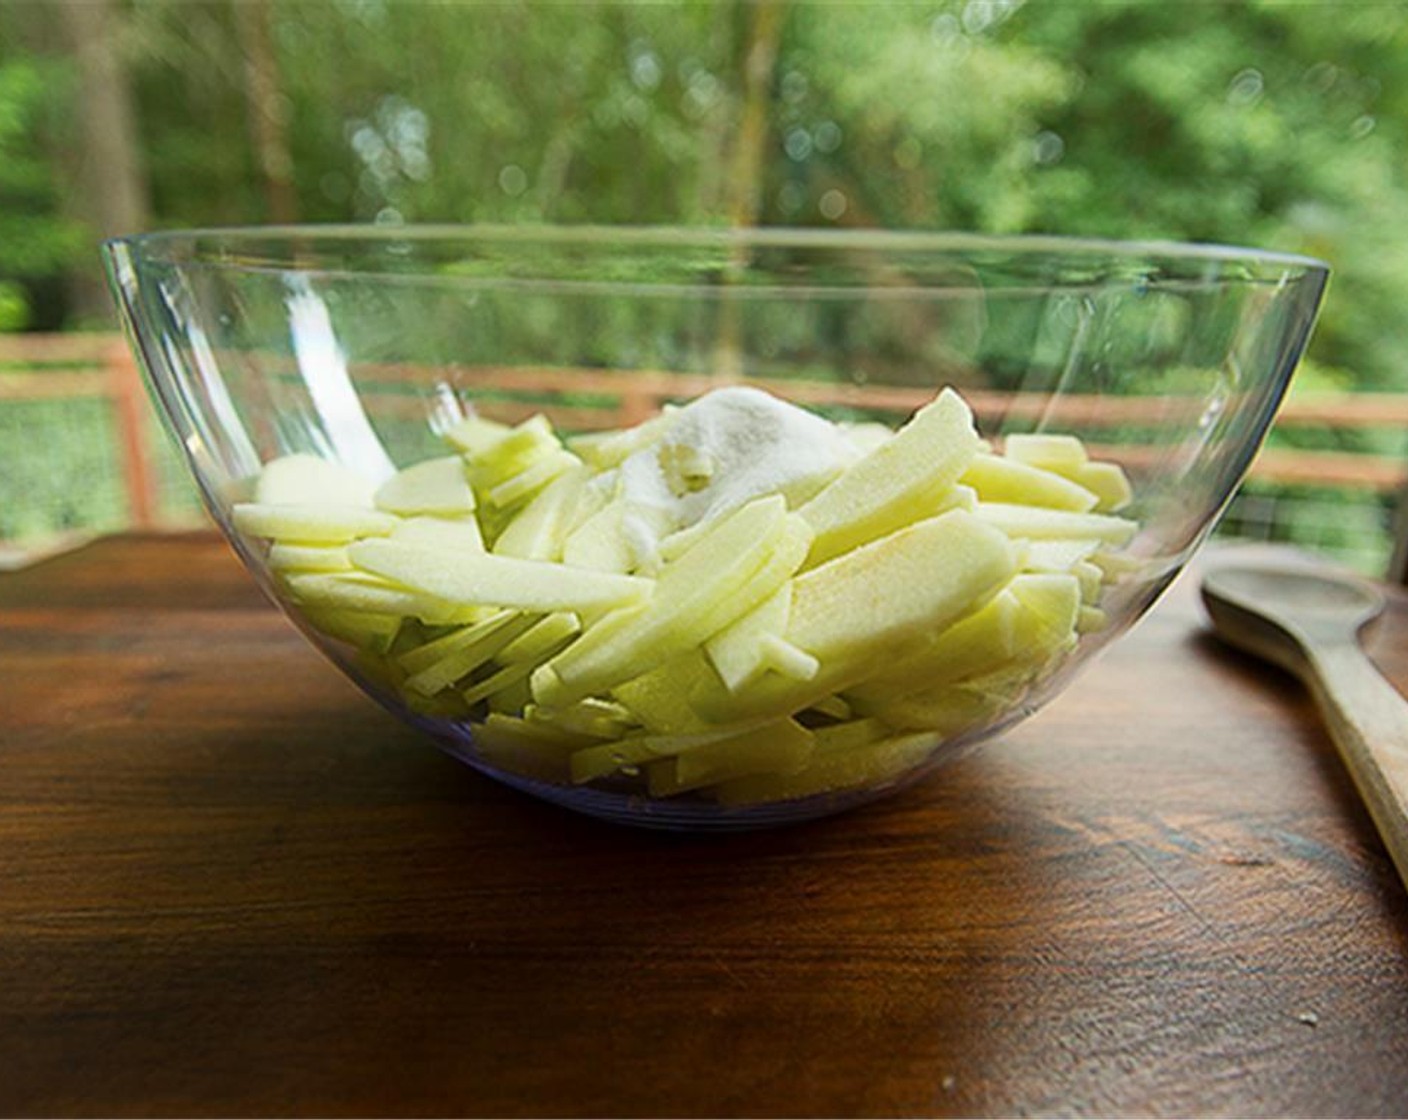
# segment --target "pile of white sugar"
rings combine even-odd
[[[630,505],[658,512],[676,530],[712,521],[760,496],[781,493],[794,509],[825,486],[861,454],[841,429],[829,421],[753,387],[727,387],[709,392],[674,413],[662,437],[631,455],[619,466],[618,495]]]

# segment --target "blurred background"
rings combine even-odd
[[[150,410],[116,327],[95,254],[100,237],[146,229],[276,222],[563,222],[916,228],[1221,242],[1313,254],[1335,269],[1319,328],[1272,441],[1222,525],[1224,534],[1304,543],[1372,573],[1386,566],[1408,450],[1408,3],[1328,0],[1324,3],[962,0],[920,3],[397,3],[386,0],[8,0],[0,4],[0,565],[95,531],[199,522],[198,507]]]

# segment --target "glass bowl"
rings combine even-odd
[[[818,817],[899,789],[1035,711],[1149,608],[1203,540],[1258,450],[1311,329],[1328,270],[1314,259],[1208,246],[870,232],[473,228],[280,228],[159,233],[108,242],[105,262],[131,341],[212,514],[261,586],[315,644],[376,700],[476,769],[545,799],[606,819],[662,828],[741,828]]]

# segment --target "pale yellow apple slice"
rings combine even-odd
[[[570,779],[569,759],[572,752],[590,743],[590,739],[557,729],[545,727],[501,713],[490,713],[484,721],[473,728],[473,740],[477,753],[485,760],[498,767],[536,779],[551,782],[564,782]]]
[[[938,741],[933,734],[921,733],[886,739],[848,751],[815,752],[808,766],[794,774],[756,774],[723,782],[712,788],[712,795],[723,805],[738,806],[794,799],[862,787],[872,787],[894,779],[918,766],[929,757]]]
[[[1023,571],[1040,572],[1070,572],[1076,565],[1089,559],[1102,545],[1097,538],[1084,539],[1060,539],[1038,540],[1028,542],[1021,564]]]
[[[980,502],[976,512],[977,517],[1012,537],[1021,537],[1035,540],[1054,539],[1078,539],[1095,540],[1117,545],[1126,544],[1138,529],[1137,523],[1126,519],[1103,514],[1070,512],[1013,504]]]
[[[265,505],[326,505],[359,508],[372,508],[375,486],[352,469],[312,454],[300,453],[283,456],[273,460],[263,466],[255,484],[253,502]]]
[[[400,587],[367,573],[354,570],[349,572],[315,573],[290,573],[282,579],[293,601],[307,607],[319,607],[417,618],[431,624],[451,624],[473,621],[477,609],[447,602],[434,596]]]
[[[847,721],[814,729],[813,734],[816,753],[821,754],[850,751],[866,746],[893,735],[892,731],[882,720],[871,717],[847,720]]]
[[[432,696],[455,685],[476,670],[490,662],[503,648],[536,624],[532,615],[517,615],[505,624],[482,629],[472,641],[466,641],[425,667],[418,670],[405,679],[405,689],[428,696]]]
[[[1004,452],[1007,458],[1030,466],[1059,474],[1097,496],[1097,503],[1093,508],[1100,512],[1114,512],[1128,505],[1132,498],[1132,489],[1125,471],[1116,463],[1089,460],[1087,449],[1074,435],[1010,435],[1004,442]]]
[[[991,724],[1019,700],[1021,689],[1014,678],[1004,690],[985,685],[954,684],[897,698],[876,709],[876,713],[888,724],[899,730],[926,730],[943,739],[950,739]]]
[[[552,621],[560,623],[569,618],[575,627],[576,616],[554,614],[523,636],[523,638],[533,637],[531,656],[521,649],[512,657],[506,649],[494,661],[500,667],[486,678],[471,685],[462,691],[463,699],[470,705],[510,690],[515,686],[525,682],[542,658],[550,657],[569,642],[576,630],[563,625],[551,626]],[[518,694],[512,706],[519,711],[529,702],[532,693],[530,688]]]
[[[760,641],[760,651],[766,667],[784,677],[800,681],[808,681],[814,678],[820,670],[820,662],[816,657],[797,647],[786,639],[775,634],[767,634]]]
[[[480,455],[503,441],[513,430],[510,426],[475,415],[465,418],[443,433],[443,438],[466,457]]]
[[[464,460],[457,455],[423,461],[401,470],[378,489],[375,495],[375,504],[380,510],[405,516],[422,515],[457,516],[473,513],[476,504],[474,495],[467,478]]]
[[[622,520],[627,511],[625,503],[616,500],[589,517],[570,533],[564,542],[562,560],[567,565],[596,571],[626,573],[633,571],[636,566],[636,556],[622,528]]]
[[[1006,436],[1003,442],[1003,451],[1005,458],[1040,469],[1068,476],[1082,467],[1088,460],[1088,453],[1082,441],[1074,435],[1044,434],[1014,434]]]
[[[554,561],[562,560],[568,526],[583,500],[586,481],[585,470],[569,468],[544,486],[508,524],[496,539],[493,550],[496,555],[535,560]]]
[[[352,570],[352,565],[344,545],[304,545],[280,542],[275,542],[271,547],[267,557],[270,568],[276,572],[331,572]]]
[[[690,703],[691,695],[708,685],[718,683],[717,677],[700,649],[693,648],[673,658],[661,662],[646,672],[615,687],[612,696],[630,711],[634,718],[655,734],[686,734],[716,730],[718,726],[702,718]]]
[[[581,467],[581,460],[563,449],[542,456],[520,471],[489,487],[485,495],[489,504],[500,509],[514,505],[532,496],[563,473]]]
[[[639,577],[589,571],[558,564],[489,555],[474,555],[443,548],[385,540],[365,540],[349,546],[349,555],[355,565],[406,587],[461,605],[507,607],[542,613],[565,610],[578,611],[636,603],[649,598],[655,581]]]
[[[650,601],[636,610],[602,620],[554,660],[541,667],[531,679],[535,701],[548,706],[561,706],[595,693],[601,693],[638,675],[641,666],[662,661],[699,645],[777,590],[801,563],[810,542],[810,529],[787,511],[783,497],[776,495],[756,500],[714,523],[710,532],[662,572]]]
[[[791,681],[772,674],[733,695],[715,678],[717,689],[699,688],[691,699],[703,717],[719,721],[800,710],[830,693],[885,671],[889,664],[981,605],[1012,577],[1015,567],[1014,547],[1005,536],[964,511],[957,510],[914,524],[795,577],[786,640],[817,658],[821,669],[810,681]]]
[[[408,675],[423,671],[448,656],[474,645],[487,636],[502,630],[516,620],[520,620],[521,627],[514,631],[515,636],[532,624],[536,617],[511,610],[501,610],[474,622],[455,629],[434,639],[398,653],[397,662]]]
[[[481,530],[476,519],[472,516],[457,518],[445,518],[424,516],[406,519],[395,527],[390,534],[390,540],[413,545],[425,545],[476,554],[483,553],[485,549]]]
[[[1133,489],[1125,472],[1117,463],[1101,461],[1084,464],[1071,474],[1072,480],[1096,495],[1098,500],[1096,509],[1103,512],[1113,512],[1125,508],[1133,500]]]
[[[1102,594],[1104,582],[1104,574],[1098,566],[1088,561],[1082,560],[1071,566],[1070,573],[1078,579],[1082,602],[1087,605],[1096,605]]]
[[[445,438],[467,456],[472,473],[471,480],[478,488],[474,473],[484,472],[501,478],[520,470],[543,453],[560,449],[561,444],[548,419],[543,414],[536,414],[510,429],[499,424],[488,428],[483,421],[476,420],[472,425],[463,424],[447,432]]]
[[[563,643],[581,632],[582,624],[579,616],[571,612],[557,612],[544,617],[528,630],[508,644],[494,657],[501,664],[529,663],[532,667],[553,654]]]
[[[304,615],[315,628],[328,636],[375,652],[384,653],[389,650],[403,622],[401,616],[332,608],[305,609]]]
[[[575,753],[571,759],[572,781],[578,784],[619,773],[633,775],[648,764],[702,750],[707,752],[716,744],[745,740],[752,750],[768,751],[767,736],[756,734],[766,727],[776,734],[785,721],[773,721],[735,727],[711,727],[701,732],[669,734],[650,733],[629,735],[611,742],[592,744]],[[795,742],[779,747],[780,755],[784,757],[795,746]],[[780,737],[785,740],[793,737],[783,728]]]
[[[850,721],[855,715],[849,703],[839,696],[835,695],[830,695],[820,698],[808,705],[807,710],[837,721]]]
[[[1106,629],[1109,623],[1108,615],[1103,609],[1092,606],[1081,606],[1076,627],[1077,632],[1081,634],[1095,633]]]
[[[1044,667],[1060,660],[1075,629],[1081,600],[1077,578],[1070,574],[1027,574],[1017,575],[987,606],[937,636],[930,647],[898,661],[887,671],[847,690],[847,699],[860,710],[884,716],[891,704],[897,699],[1015,667]]]
[[[779,635],[785,632],[790,611],[791,587],[788,582],[752,610],[709,639],[704,646],[704,652],[723,682],[732,692],[736,692],[760,677],[770,667],[763,648],[763,639],[769,635]]]
[[[816,533],[807,564],[816,565],[936,512],[945,495],[978,453],[979,443],[969,408],[956,392],[946,388],[898,431],[846,470],[798,511]]]
[[[1017,654],[1022,603],[1012,591],[1010,582],[980,609],[937,634],[929,645],[907,656],[897,658],[883,671],[845,691],[847,700],[862,710],[868,711],[898,697],[996,669],[1010,662]]]
[[[635,776],[643,765],[674,755],[686,749],[696,749],[710,743],[735,736],[748,728],[724,728],[712,727],[700,732],[669,734],[648,733],[628,735],[614,741],[590,744],[573,754],[571,761],[571,778],[574,783],[579,784],[620,773]]]
[[[389,535],[398,522],[398,518],[388,513],[360,507],[330,505],[241,503],[232,507],[232,520],[238,530],[249,535],[283,542],[307,544],[344,544],[360,538]]]
[[[1095,494],[1058,474],[1019,462],[988,454],[978,454],[961,476],[961,481],[975,490],[979,500],[986,502],[1003,502],[1081,512],[1092,510],[1098,501]]]
[[[584,735],[597,740],[616,740],[641,727],[628,708],[618,702],[591,697],[564,708],[546,709],[530,702],[523,708],[523,718],[528,721],[570,733]]]
[[[731,737],[683,749],[671,757],[651,763],[647,769],[648,790],[652,796],[665,797],[755,774],[794,774],[805,767],[814,750],[814,735],[793,720],[786,719],[766,724]]]

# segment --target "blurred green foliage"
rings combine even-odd
[[[664,223],[724,225],[744,210],[760,224],[978,230],[1222,242],[1308,253],[1329,260],[1335,275],[1302,379],[1352,389],[1403,387],[1408,325],[1408,5],[1402,2],[1215,0],[1193,6],[1144,0],[947,0],[877,3],[400,3],[389,0],[312,0],[264,5],[296,216],[303,221]],[[154,215],[167,227],[268,221],[275,199],[255,136],[246,42],[233,0],[123,0],[123,54],[133,86]],[[0,6],[0,331],[63,322],[66,276],[93,265],[92,237],[82,232],[63,186],[75,63],[57,44],[47,5]],[[1403,453],[1401,434],[1299,431],[1276,438],[1299,445]]]

